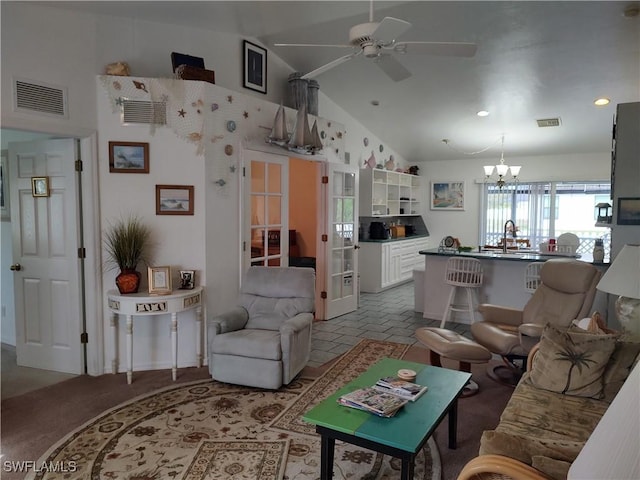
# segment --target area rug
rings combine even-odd
[[[40,479],[209,480],[314,480],[320,476],[320,438],[300,417],[309,408],[361,373],[378,360],[385,357],[401,358],[407,350],[406,346],[390,342],[364,340],[340,357],[319,379],[298,378],[286,387],[273,391],[232,385],[209,380],[172,386],[138,398],[109,410],[68,435],[49,450],[38,462],[39,470],[26,476],[28,480]],[[396,459],[337,441],[333,474],[336,480],[378,480],[399,478],[400,462]],[[441,473],[438,450],[431,438],[417,457],[414,480],[440,480]]]

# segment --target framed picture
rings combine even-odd
[[[131,142],[109,141],[109,171],[112,173],[149,173],[149,143]]]
[[[189,270],[180,270],[180,289],[193,289],[195,285],[195,271]]]
[[[44,176],[42,177],[31,177],[32,191],[32,197],[46,197],[50,196],[49,183],[49,177]]]
[[[243,87],[267,94],[267,50],[261,47],[248,41],[244,40],[243,47],[243,63],[244,67],[243,76],[244,82]]]
[[[640,197],[618,197],[617,222],[618,225],[640,225]]]
[[[8,167],[8,158],[7,149],[2,149],[0,157],[0,220],[10,220],[9,196],[10,196],[9,190]]]
[[[194,187],[183,185],[156,185],[156,215],[194,215]]]
[[[464,181],[435,181],[431,183],[431,198],[430,205],[431,210],[453,210],[464,211],[464,204],[465,186]]]
[[[163,266],[161,267],[148,267],[148,274],[149,294],[162,295],[170,294],[172,291],[170,266]]]

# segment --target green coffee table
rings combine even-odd
[[[448,414],[449,439],[448,446],[452,449],[456,449],[457,417],[457,401],[471,374],[463,372],[389,358],[385,358],[378,362],[357,378],[343,387],[303,415],[304,420],[315,425],[317,433],[321,434],[321,480],[332,480],[335,440],[339,440],[402,459],[401,480],[413,480],[415,457],[443,419]],[[373,385],[379,378],[397,373],[401,369],[411,369],[417,372],[416,383],[429,386],[427,392],[417,400],[402,407],[394,417],[384,418],[359,410],[339,405],[336,400],[342,395],[357,389]]]

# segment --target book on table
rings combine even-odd
[[[380,392],[389,393],[396,395],[406,400],[413,401],[417,400],[419,397],[427,391],[427,386],[421,385],[406,381],[394,376],[390,376],[379,379],[373,387]]]
[[[385,392],[381,392],[372,387],[366,387],[351,392],[341,396],[337,401],[342,405],[366,411],[384,417],[392,417],[408,401],[392,394]]]

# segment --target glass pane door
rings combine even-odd
[[[246,204],[250,209],[250,218],[248,236],[250,246],[245,244],[245,265],[284,266],[288,265],[288,229],[287,198],[288,192],[286,179],[287,171],[287,157],[278,156],[254,151],[247,151],[248,165],[245,181],[249,180],[247,187],[249,197]]]

